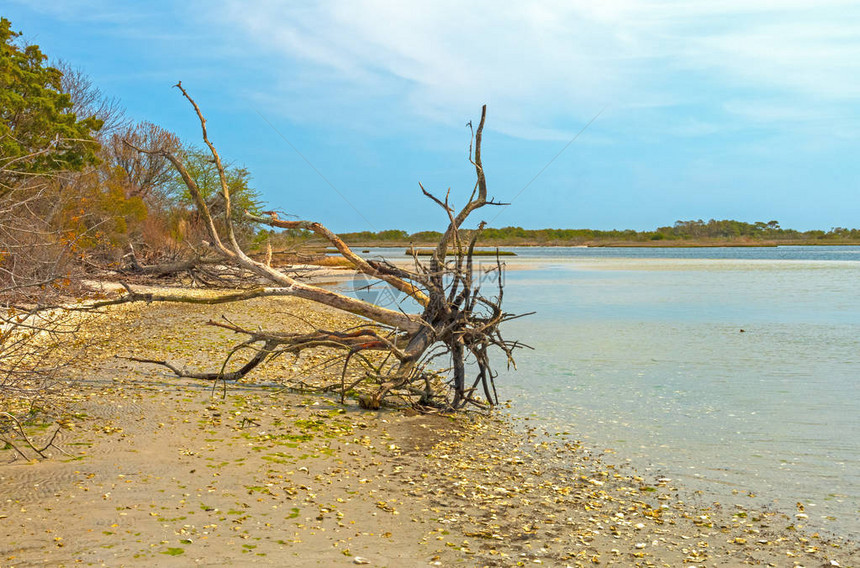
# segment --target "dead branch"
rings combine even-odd
[[[508,365],[513,364],[513,352],[523,344],[503,339],[499,326],[515,317],[502,309],[504,267],[497,254],[495,266],[485,272],[477,269],[473,261],[475,245],[484,223],[480,223],[467,242],[461,235],[462,226],[474,212],[487,205],[500,204],[487,198],[487,182],[482,161],[482,143],[487,107],[482,108],[481,119],[470,140],[469,159],[476,173],[476,183],[466,204],[456,211],[450,203],[450,189],[442,200],[420,185],[421,192],[444,210],[449,223],[428,263],[422,263],[415,254],[413,268],[404,268],[385,261],[368,261],[353,252],[343,241],[321,223],[302,220],[283,220],[273,213],[261,217],[245,212],[244,219],[268,227],[309,230],[326,239],[358,272],[383,283],[413,299],[422,312],[409,314],[299,281],[271,266],[271,253],[257,261],[243,250],[236,239],[230,192],[220,155],[209,137],[206,120],[199,106],[179,82],[176,86],[192,106],[200,122],[203,139],[209,149],[218,172],[225,211],[224,236],[220,232],[197,185],[178,156],[169,148],[136,150],[147,153],[157,153],[172,163],[182,178],[208,231],[208,250],[222,262],[249,271],[270,285],[202,298],[185,292],[149,294],[127,289],[128,294],[118,299],[94,303],[93,308],[126,302],[161,301],[212,304],[263,297],[296,296],[360,316],[368,322],[356,329],[343,331],[316,329],[303,333],[248,330],[227,322],[207,322],[243,335],[247,338],[232,350],[219,371],[202,373],[181,369],[167,361],[132,357],[128,359],[163,366],[178,376],[223,382],[240,380],[261,363],[287,353],[295,355],[307,349],[328,349],[340,354],[329,361],[339,361],[342,366],[337,381],[319,388],[339,391],[342,399],[355,388],[365,388],[359,402],[367,408],[378,408],[386,396],[393,395],[416,405],[458,409],[468,404],[483,406],[498,403],[490,353],[495,348],[503,354]],[[255,355],[237,369],[227,371],[229,359],[240,349],[252,349]],[[481,289],[484,277],[494,277],[497,285],[495,295],[487,297]],[[347,385],[347,367],[358,364],[362,377]],[[468,385],[466,375],[471,363],[478,370]],[[447,359],[444,371],[439,372],[437,363]]]
[[[22,423],[13,415],[7,412],[0,412],[0,417],[4,418],[12,423],[12,432],[23,440],[25,445],[37,454],[41,458],[46,459],[47,457],[44,452],[50,447],[53,447],[67,456],[71,455],[54,443],[58,435],[61,428],[59,424],[55,430],[49,436],[46,443],[40,447],[28,436]],[[24,459],[28,460],[30,459],[24,451],[8,437],[0,436],[0,441],[7,445]]]

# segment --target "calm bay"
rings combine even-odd
[[[508,334],[536,348],[518,355],[519,372],[503,374],[499,383],[505,398],[517,399],[513,412],[538,418],[547,430],[568,433],[594,447],[610,448],[640,470],[680,479],[709,498],[728,502],[752,491],[758,501],[793,513],[796,501],[805,503],[810,524],[857,537],[860,532],[860,277],[860,247],[777,247],[773,248],[552,248],[515,249],[519,256],[511,264],[523,269],[506,273],[506,308],[512,312],[537,310],[534,316],[511,322]]]
[[[509,313],[538,312],[507,324],[505,334],[535,348],[518,352],[516,372],[502,371],[497,383],[500,398],[514,400],[510,412],[554,434],[581,440],[598,451],[609,449],[620,463],[629,463],[644,474],[678,479],[685,487],[700,491],[704,500],[773,506],[793,515],[797,501],[805,505],[809,526],[856,538],[860,535],[860,247],[674,248],[613,248],[519,247],[507,261],[504,307]],[[371,256],[403,258],[403,249],[375,249]]]

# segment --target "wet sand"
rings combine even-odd
[[[575,442],[562,443],[529,428],[514,427],[499,417],[421,415],[406,410],[364,411],[323,396],[295,394],[271,386],[231,385],[224,399],[206,383],[169,377],[153,366],[113,358],[114,353],[166,359],[185,365],[212,369],[238,337],[202,323],[223,314],[239,325],[261,320],[263,327],[302,325],[296,316],[330,326],[346,323],[347,317],[291,298],[224,306],[124,306],[99,324],[89,362],[71,374],[63,396],[68,415],[58,443],[70,456],[54,451],[51,459],[23,464],[8,450],[0,452],[0,566],[215,566],[256,564],[266,566],[525,566],[860,566],[857,544],[809,534],[800,504],[795,517],[755,510],[738,496],[736,503],[695,504],[691,491],[669,479],[640,477],[604,462],[598,453]],[[314,376],[314,358],[275,362],[247,380],[265,385],[287,376]]]

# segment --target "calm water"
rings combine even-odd
[[[793,512],[795,501],[805,502],[810,524],[858,538],[860,529],[860,247],[779,247],[771,248],[657,249],[523,248],[507,262],[515,269],[506,272],[506,310],[513,312],[538,311],[536,315],[509,323],[506,336],[520,339],[536,348],[518,355],[519,373],[503,373],[498,382],[501,398],[515,399],[514,413],[535,416],[549,431],[566,432],[596,448],[611,448],[643,471],[669,476],[706,493],[706,498],[749,504],[750,498],[732,495],[732,490],[757,493],[757,500]]]

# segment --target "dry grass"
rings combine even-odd
[[[321,258],[308,261],[308,264],[325,267],[354,268],[354,265],[348,260],[342,257],[336,256],[326,256]]]

